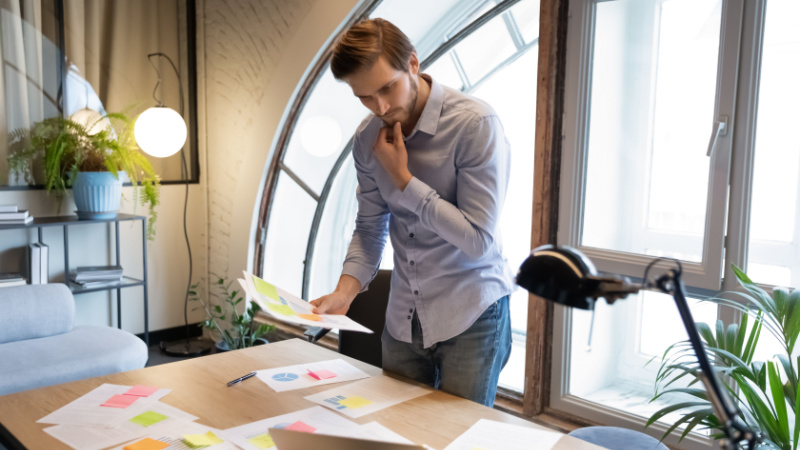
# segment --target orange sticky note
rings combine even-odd
[[[314,314],[297,314],[297,318],[298,317],[302,319],[314,321],[320,321],[321,319],[322,318],[318,315]]]
[[[124,450],[160,450],[170,446],[170,444],[160,441],[149,438],[145,438],[128,446],[123,447]]]
[[[112,397],[100,406],[109,407],[122,408],[126,408],[129,406],[139,398],[138,396],[126,395],[121,395],[117,394]]]

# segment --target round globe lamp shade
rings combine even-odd
[[[134,135],[137,143],[144,152],[155,157],[167,157],[179,152],[186,142],[187,130],[184,120],[175,110],[165,107],[151,107],[145,111],[137,118],[134,128]]]

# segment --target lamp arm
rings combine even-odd
[[[701,380],[705,386],[710,401],[727,437],[727,442],[722,442],[722,448],[743,449],[753,450],[757,442],[757,435],[744,422],[740,417],[742,412],[732,403],[728,394],[721,389],[719,381],[716,377],[690,311],[684,292],[684,288],[679,271],[671,270],[656,280],[656,287],[662,292],[672,296],[678,309],[689,338],[690,343],[697,357],[702,374]],[[743,447],[744,442],[747,446]]]

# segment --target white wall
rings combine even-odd
[[[273,156],[272,148],[284,115],[305,72],[319,51],[356,6],[358,0],[265,0],[257,1],[208,0],[200,2],[198,9],[204,28],[203,39],[205,43],[199,75],[204,77],[207,127],[209,202],[209,272],[234,278],[244,269],[251,269],[256,220],[266,169]]]

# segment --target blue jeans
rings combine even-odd
[[[472,326],[459,335],[427,348],[423,348],[422,330],[415,312],[412,321],[412,343],[397,341],[385,328],[382,335],[382,353],[383,369],[487,406],[493,406],[499,375],[509,358],[511,350],[511,333],[509,311],[509,296],[504,296],[485,310]]]

